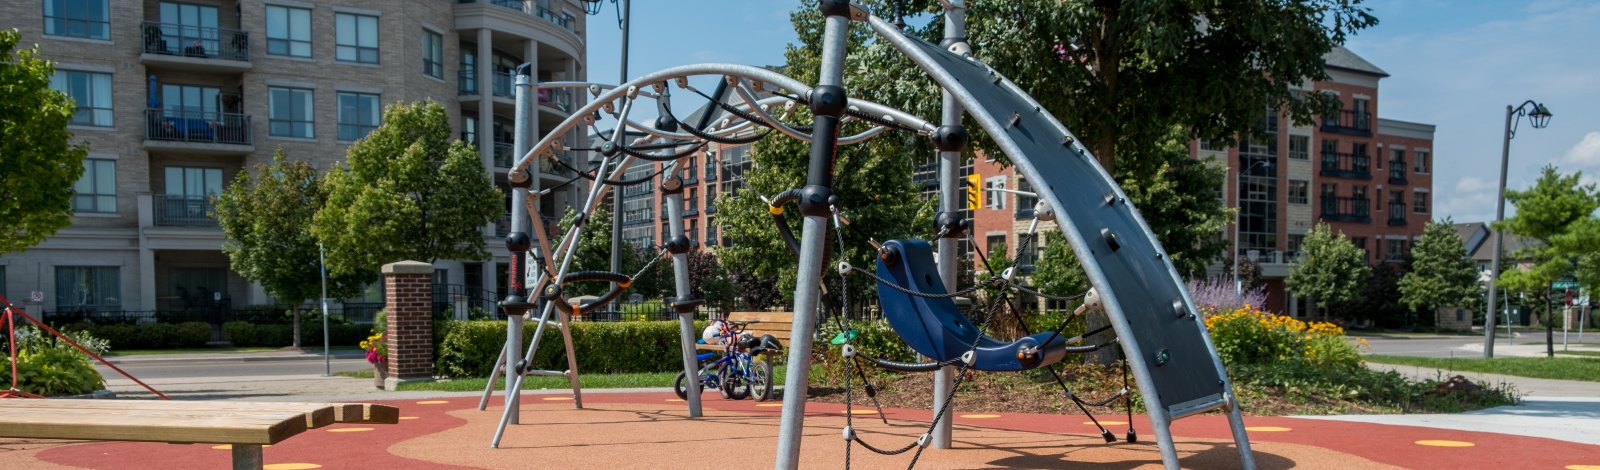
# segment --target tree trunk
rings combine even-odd
[[[298,348],[301,346],[300,312],[299,304],[295,304],[292,308],[293,324],[293,347]]]
[[[1547,334],[1546,338],[1547,350],[1547,357],[1552,358],[1554,357],[1553,339],[1553,308],[1550,304],[1550,299],[1547,298],[1545,302],[1545,311],[1546,309],[1545,323]]]
[[[1120,348],[1107,347],[1091,353],[1084,358],[1085,363],[1106,365],[1113,364],[1117,361]],[[1092,331],[1110,324],[1109,318],[1103,310],[1092,310],[1085,315],[1086,331]],[[1098,344],[1107,341],[1115,337],[1115,331],[1110,329],[1085,338],[1083,345]]]

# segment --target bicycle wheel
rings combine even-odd
[[[770,362],[766,360],[752,361],[752,365],[749,380],[756,401],[766,401],[772,399],[773,385],[773,380]]]
[[[680,372],[676,377],[674,383],[674,391],[678,398],[685,400],[687,399],[686,382],[686,373]]]
[[[742,400],[748,398],[751,394],[752,390],[750,380],[744,374],[739,372],[735,367],[724,365],[722,369],[724,378],[721,389],[724,398],[735,400]]]

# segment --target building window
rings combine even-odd
[[[109,40],[109,0],[44,0],[44,9],[45,35],[51,35]]]
[[[50,88],[65,93],[75,101],[75,112],[69,124],[78,125],[108,127],[113,126],[112,91],[112,78],[111,74],[73,71],[57,71],[51,80]]]
[[[378,17],[347,14],[336,14],[336,59],[342,61],[375,64],[379,62],[378,49]]]
[[[1414,155],[1415,164],[1414,171],[1415,173],[1424,174],[1429,173],[1430,161],[1429,162],[1430,152],[1423,150],[1415,150]]]
[[[1363,262],[1371,258],[1367,249],[1367,237],[1350,237],[1350,243],[1362,251]]]
[[[986,237],[986,245],[987,257],[991,259],[1004,256],[1009,257],[1006,245],[1006,235],[990,235]]]
[[[1309,160],[1309,136],[1289,136],[1289,159]]]
[[[1407,254],[1407,240],[1402,238],[1396,239],[1392,238],[1386,240],[1386,250],[1385,257],[1386,261],[1393,261],[1395,262],[1404,261]]]
[[[1006,192],[997,190],[1006,189],[1006,177],[1002,176],[989,179],[985,184],[986,202],[984,206],[993,209],[1002,210],[1006,208]]]
[[[1199,146],[1200,150],[1209,151],[1216,151],[1221,152],[1227,150],[1225,146],[1216,145],[1207,140],[1199,140]]]
[[[1405,151],[1401,149],[1391,149],[1391,155],[1389,161],[1392,178],[1404,178],[1407,166],[1406,166],[1404,158]]]
[[[1414,195],[1414,212],[1421,214],[1428,212],[1428,204],[1429,192],[1423,191],[1417,191]]]
[[[477,119],[474,117],[463,116],[462,121],[460,140],[476,146],[477,144]]]
[[[120,288],[120,267],[72,267],[56,266],[55,270],[56,274],[56,310],[61,311],[79,311],[99,309],[120,309]]]
[[[1290,204],[1309,204],[1309,181],[1295,180],[1290,180],[1287,187],[1288,193],[1287,199]]]
[[[338,93],[338,100],[339,109],[338,118],[338,140],[353,141],[364,137],[378,126],[381,115],[379,108],[379,96],[371,94],[349,93]]]
[[[442,67],[443,55],[443,39],[441,35],[432,31],[424,30],[423,35],[423,74],[442,79],[443,75]]]
[[[1038,199],[1036,195],[1032,196],[1017,194],[1017,209],[1029,211],[1033,210],[1037,204]],[[1034,192],[1032,185],[1024,178],[1018,177],[1017,184],[1018,191],[1028,193]]]
[[[311,37],[311,10],[270,5],[266,7],[267,24],[267,54],[308,58],[312,56]]]
[[[313,91],[302,89],[269,87],[270,135],[309,138],[314,138],[313,121]]]
[[[84,164],[85,170],[83,175],[74,185],[75,194],[72,205],[75,212],[103,213],[113,213],[117,211],[116,204],[115,183],[115,162],[111,160],[105,160],[85,159]]]
[[[1301,234],[1289,234],[1287,237],[1285,255],[1286,258],[1295,258],[1301,250],[1304,242],[1305,235]]]

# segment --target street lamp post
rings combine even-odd
[[[1544,105],[1529,100],[1514,108],[1508,104],[1506,108],[1506,120],[1499,183],[1497,194],[1496,224],[1504,218],[1505,195],[1510,142],[1515,136],[1515,126],[1522,116],[1528,116],[1533,128],[1543,128],[1547,126],[1552,115]],[[1491,228],[1494,236],[1492,261],[1488,289],[1488,299],[1487,306],[1492,309],[1497,297],[1496,282],[1500,271],[1503,246],[1503,230]],[[1485,323],[1484,358],[1493,358],[1494,344],[1494,333],[1495,314],[1485,314]],[[1532,105],[1531,111],[1527,108]]]
[[[1239,211],[1236,216],[1234,235],[1234,248],[1235,254],[1234,258],[1233,275],[1236,287],[1236,295],[1242,296],[1242,277],[1239,272],[1240,261],[1239,260],[1242,255],[1239,249],[1241,247],[1240,240],[1240,225],[1242,225],[1242,192],[1236,192],[1236,207]],[[1238,177],[1241,184],[1246,174],[1253,170],[1257,166],[1263,166],[1271,167],[1271,160],[1264,160],[1255,163],[1243,170],[1239,172]]]
[[[621,272],[621,242],[624,203],[621,190],[611,192],[612,204],[611,246],[610,271],[615,272]],[[628,76],[629,37],[631,18],[631,9],[630,0],[613,0],[613,3],[619,2],[619,26],[622,32],[621,41],[621,56],[619,85],[626,83]],[[582,0],[587,13],[593,15],[599,13],[602,7],[602,0]],[[610,308],[615,311],[620,309],[620,298],[612,301]],[[614,132],[623,132],[625,137],[625,124],[619,122]]]

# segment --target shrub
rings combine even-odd
[[[187,322],[176,325],[171,341],[164,347],[177,348],[198,348],[205,347],[212,337],[212,328],[210,324],[202,322]]]
[[[1247,305],[1243,308],[1207,316],[1205,322],[1220,357],[1226,365],[1245,365],[1281,362],[1297,362],[1321,368],[1353,369],[1361,367],[1359,352],[1345,337],[1342,329],[1330,323],[1318,322],[1304,322],[1288,317],[1258,310]]]
[[[255,324],[243,321],[234,321],[223,324],[224,338],[236,347],[242,347],[255,346],[259,344],[257,329]]]
[[[675,321],[572,323],[571,330],[580,373],[621,373],[670,372],[682,369],[679,323]],[[452,322],[440,344],[436,371],[452,377],[487,377],[506,342],[506,322],[501,321]],[[546,327],[538,350],[530,363],[536,369],[567,370],[567,361],[559,329]],[[531,343],[537,324],[530,322],[524,326],[523,351]],[[706,322],[696,322],[696,333],[706,326]],[[442,328],[436,328],[436,338]]]
[[[67,343],[47,334],[32,326],[16,328],[18,353],[16,366],[19,390],[42,395],[67,395],[87,393],[104,388],[104,381],[87,355]],[[96,354],[103,354],[109,347],[108,342],[82,330],[62,333]],[[6,367],[0,367],[0,380],[9,385],[11,379],[11,369],[8,357]]]

